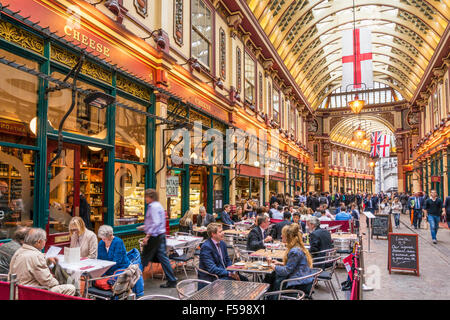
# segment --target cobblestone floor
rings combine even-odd
[[[437,235],[438,243],[432,244],[430,230],[426,229],[426,223],[422,223],[422,229],[413,229],[407,215],[402,215],[400,229],[393,229],[393,232],[404,233],[415,233],[419,235],[419,266],[420,276],[418,277],[413,273],[388,272],[387,267],[388,241],[381,238],[371,240],[370,248],[372,252],[364,252],[364,256],[366,276],[366,284],[374,288],[374,291],[365,291],[363,294],[363,300],[437,300],[450,299],[450,286],[448,273],[450,269],[450,230],[447,228],[440,228]],[[368,249],[367,235],[363,237],[364,250]],[[365,223],[365,218],[361,223],[365,226],[362,232],[366,232]]]

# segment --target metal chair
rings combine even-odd
[[[251,260],[250,254],[254,252],[255,251],[250,251],[243,248],[245,247],[236,244],[234,245],[233,246],[234,251],[233,258],[233,264],[236,260],[236,259],[240,260],[247,261]]]
[[[211,282],[209,281],[197,279],[187,279],[181,281],[177,283],[176,288],[178,295],[180,299],[188,298],[189,297],[198,290],[197,284],[199,283],[206,284],[210,284]]]
[[[219,279],[218,275],[210,273],[196,266],[194,267],[196,272],[198,278],[199,271],[200,272],[216,278],[216,280]]]
[[[331,248],[333,249],[329,249],[317,252],[311,254],[313,258],[313,266],[322,268],[325,271],[330,271],[330,270],[332,266],[324,267],[327,265],[326,264],[322,262],[324,258],[331,259],[339,256],[336,248]],[[333,272],[335,276],[338,287],[339,288],[341,288],[341,286],[337,273],[334,272],[334,269]],[[319,254],[323,254],[323,256],[319,256]],[[333,267],[336,268],[337,264],[338,263]],[[318,265],[315,265],[317,261]]]
[[[179,262],[182,265],[186,278],[188,278],[186,267],[187,263],[194,260],[194,256],[197,245],[197,242],[194,243],[188,246],[175,248],[175,250],[183,250],[183,254],[176,256],[169,256],[169,260],[175,261],[176,265],[175,266],[175,272],[178,267]]]
[[[122,274],[117,274],[118,272],[122,272],[127,269],[119,269],[121,270],[116,270],[114,274],[107,276],[95,278],[90,278],[87,276],[85,287],[85,291],[84,296],[85,298],[92,297],[97,299],[106,300],[128,300],[129,295],[131,290],[127,290],[123,292],[117,293],[116,294],[111,290],[105,290],[98,288],[93,285],[95,281],[99,280],[108,279],[112,279],[117,278]]]
[[[313,262],[314,266],[318,266],[323,265],[324,267],[323,271],[318,277],[318,281],[323,281],[330,292],[334,300],[339,300],[337,293],[331,281],[336,268],[337,261],[341,259],[341,258],[342,257],[339,256],[330,258],[326,257],[320,257],[313,260]],[[331,267],[326,267],[324,266],[330,265],[331,263]]]
[[[264,301],[266,298],[274,296],[278,296],[277,300],[303,300],[305,296],[305,293],[300,290],[289,289],[285,290],[282,290],[270,292],[266,292],[263,297]]]
[[[136,300],[181,300],[175,297],[164,295],[146,295]]]
[[[287,284],[291,282],[305,280],[311,278],[313,278],[313,280],[310,292],[305,292],[307,298],[312,298],[312,294],[314,286],[315,286],[318,280],[318,276],[322,273],[322,269],[318,268],[313,268],[311,269],[312,273],[306,276],[302,277],[286,279],[281,282],[280,287],[280,291],[281,289],[282,291],[285,286],[287,289]]]

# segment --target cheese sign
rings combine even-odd
[[[179,177],[177,176],[168,176],[166,180],[166,197],[178,197],[179,181]]]

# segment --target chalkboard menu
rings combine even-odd
[[[388,257],[388,267],[390,274],[392,269],[403,270],[408,270],[415,271],[418,276],[419,274],[419,269],[418,246],[418,234],[398,234],[390,233],[388,239],[389,256]]]
[[[391,230],[390,225],[390,215],[377,215],[373,218],[371,222],[372,228],[372,236],[381,236],[388,237],[389,231]]]

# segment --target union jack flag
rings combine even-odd
[[[378,131],[371,134],[371,149],[370,156],[373,158],[375,158],[379,156],[380,152],[380,147],[381,143],[382,135],[380,131]]]

